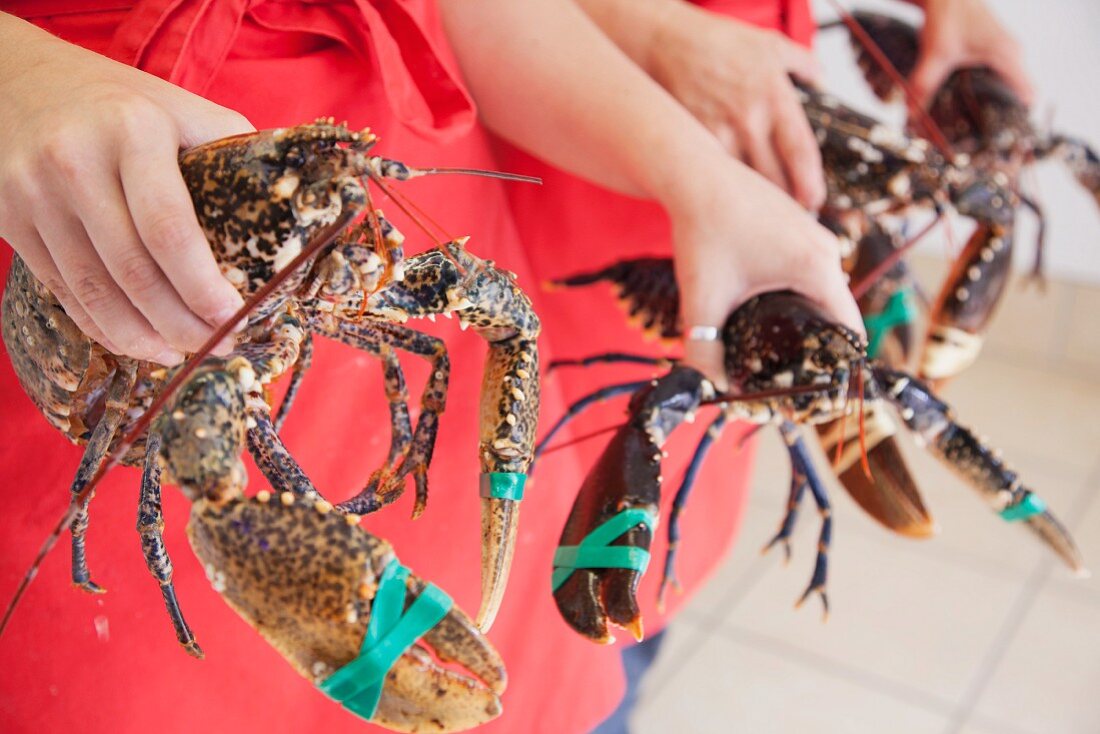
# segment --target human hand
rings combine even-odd
[[[695,190],[668,207],[673,223],[676,270],[682,293],[682,316],[686,328],[696,325],[721,327],[731,311],[752,296],[768,291],[788,289],[799,292],[820,304],[834,319],[859,333],[864,333],[862,320],[841,265],[840,245],[835,236],[775,187],[735,161],[727,161],[699,179]],[[722,346],[719,342],[685,341],[685,360],[705,373],[721,391],[727,390]]]
[[[982,0],[924,0],[920,3],[925,9],[925,22],[921,32],[919,57],[909,80],[915,95],[915,103],[926,108],[935,93],[954,69],[964,66],[987,66],[1000,75],[1027,106],[1033,101],[1033,90],[1028,76],[1022,65],[1022,52],[1018,43],[997,20]]]
[[[172,365],[200,347],[244,302],[222,275],[198,222],[178,165],[179,148],[255,129],[241,116],[152,76],[64,42],[0,12],[0,165],[0,232],[81,329],[112,352]],[[217,351],[228,351],[228,339]]]
[[[725,148],[787,192],[807,209],[818,209],[824,202],[826,191],[819,149],[790,78],[791,73],[809,83],[819,78],[819,66],[811,52],[777,32],[764,30],[682,3],[664,12],[659,28],[653,35],[645,65],[655,80],[663,86],[720,140]]]

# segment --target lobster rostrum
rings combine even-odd
[[[524,473],[531,459],[539,397],[537,348],[538,320],[511,275],[474,256],[460,239],[404,260],[401,234],[371,208],[366,178],[395,196],[382,179],[403,180],[445,169],[416,169],[368,153],[377,138],[322,119],[317,123],[232,137],[183,152],[179,162],[199,219],[224,274],[249,301],[237,318],[248,316],[231,357],[216,369],[198,366],[202,381],[233,382],[243,393],[243,401],[226,401],[220,392],[199,390],[190,402],[200,413],[218,407],[220,419],[192,426],[189,410],[181,406],[158,415],[180,385],[195,385],[195,358],[177,372],[110,353],[81,333],[49,291],[15,257],[3,299],[3,338],[22,386],[49,421],[73,441],[87,445],[72,490],[70,510],[39,556],[39,561],[71,519],[74,584],[94,593],[103,591],[90,577],[85,555],[88,507],[95,481],[116,462],[147,467],[140,529],[147,562],[161,589],[180,643],[194,655],[202,654],[181,614],[171,582],[171,564],[160,536],[158,461],[167,463],[169,477],[192,492],[217,494],[220,505],[259,506],[239,497],[245,479],[236,432],[241,425],[248,449],[286,508],[299,499],[334,511],[326,524],[378,509],[397,498],[409,473],[416,481],[416,513],[423,509],[436,428],[445,403],[449,364],[443,342],[402,325],[410,317],[457,314],[490,342],[482,399],[480,456],[483,473],[483,602],[478,626],[488,627],[499,605],[511,558]],[[389,458],[360,494],[336,509],[321,499],[276,433],[309,363],[312,334],[328,335],[382,359],[393,435]],[[415,430],[410,426],[404,378],[395,351],[409,351],[431,361],[433,367]],[[227,558],[250,546],[211,525],[199,555]],[[294,373],[287,397],[273,421],[264,388],[289,370]],[[370,558],[385,557],[382,541],[348,540],[370,550]],[[288,520],[254,509],[275,534]],[[365,225],[349,230],[352,220],[366,209]],[[233,327],[228,323],[208,343],[212,345]],[[245,590],[252,581],[241,576],[233,580]],[[323,545],[334,531],[326,531],[314,544]],[[193,460],[172,460],[190,452]]]
[[[1006,520],[1022,521],[1074,570],[1083,569],[1081,557],[1067,531],[985,442],[956,422],[949,408],[920,381],[904,373],[866,359],[862,338],[827,318],[812,301],[791,292],[771,292],[750,299],[729,316],[722,331],[730,393],[716,396],[712,384],[701,373],[676,361],[629,354],[596,355],[582,360],[554,363],[550,367],[617,362],[673,367],[664,376],[611,385],[577,401],[538,444],[536,456],[565,424],[591,404],[618,394],[632,395],[626,424],[620,427],[584,481],[564,529],[555,561],[554,595],[563,617],[577,632],[598,642],[610,642],[609,623],[627,629],[640,639],[643,629],[634,592],[648,562],[648,550],[656,525],[662,479],[661,446],[670,433],[706,405],[718,405],[718,413],[704,433],[673,502],[668,529],[669,548],[660,589],[675,583],[675,553],[680,540],[678,519],[706,454],[730,419],[777,425],[788,447],[792,465],[790,500],[781,528],[768,545],[787,544],[801,502],[809,491],[823,519],[814,574],[800,602],[817,592],[827,607],[825,587],[832,519],[826,488],[819,478],[798,430],[798,424],[822,425],[845,417],[862,399],[865,409],[852,434],[841,421],[837,457],[842,467],[856,464],[863,450],[869,452],[896,431],[888,405],[929,450],[964,479]],[[650,294],[676,292],[671,260],[653,259],[619,262],[599,272],[565,279],[563,285],[611,280],[630,311],[645,323],[663,326],[670,337],[679,333],[678,300],[655,303]],[[884,480],[865,466],[869,483]]]
[[[1040,232],[1033,274],[1041,275],[1043,247],[1044,216],[1038,204],[1021,191],[1021,175],[1035,162],[1049,158],[1061,159],[1080,183],[1100,204],[1100,158],[1084,141],[1064,134],[1043,132],[1031,121],[1029,110],[999,76],[987,67],[963,67],[953,72],[933,96],[926,114],[918,118],[931,134],[943,141],[954,167],[997,180],[1014,193],[1008,200],[1012,220],[1021,203],[1038,215]],[[921,363],[921,374],[936,380],[952,377],[974,361],[981,346],[983,332],[1003,294],[1011,261],[1012,238],[997,232],[986,235],[985,245],[972,238],[954,263],[931,309],[928,339]],[[918,30],[905,21],[875,12],[858,11],[846,18],[858,62],[875,94],[885,102],[904,100],[906,91],[899,79],[908,77],[915,67],[919,49]]]

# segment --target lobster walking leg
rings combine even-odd
[[[161,505],[161,467],[159,459],[161,436],[157,431],[151,431],[147,437],[140,498],[137,516],[137,528],[141,541],[142,550],[148,569],[160,586],[166,609],[180,644],[188,654],[201,659],[204,654],[182,614],[173,584],[173,566],[163,538],[164,523]]]
[[[292,375],[287,389],[273,422],[275,430],[280,433],[296,398],[305,375],[311,365],[314,351],[312,336],[307,332],[299,346],[299,356],[292,369]]]
[[[104,460],[127,409],[129,396],[135,382],[137,363],[125,359],[119,366],[107,392],[104,413],[94,429],[83,454],[80,465],[71,487],[71,494],[75,497],[82,491]],[[92,496],[90,495],[79,509],[70,527],[72,535],[72,584],[91,593],[103,593],[104,589],[91,580],[86,558],[86,537],[89,521],[88,509]]]
[[[412,472],[416,485],[416,501],[413,512],[414,519],[422,513],[427,500],[427,470],[434,448],[440,415],[445,408],[450,371],[449,359],[443,340],[394,324],[370,321],[357,324],[317,319],[313,325],[319,332],[357,348],[383,357],[384,370],[387,374],[387,394],[391,400],[391,415],[394,419],[395,443],[409,445],[401,465],[386,478],[374,476],[362,492],[341,504],[342,509],[361,514],[373,512],[396,500],[403,492],[404,478]],[[394,400],[402,400],[404,379],[391,349],[409,352],[427,359],[431,365],[431,372],[421,400],[421,412],[410,443],[396,437],[407,429],[400,422],[402,414],[407,420],[407,408],[394,408]],[[391,442],[391,458],[395,449]]]
[[[302,497],[317,494],[314,485],[284,445],[266,410],[256,406],[249,406],[247,415],[255,425],[247,431],[248,450],[256,464],[276,493],[289,492],[296,496]]]
[[[822,520],[814,571],[810,583],[796,605],[801,606],[811,594],[816,593],[820,596],[826,616],[829,610],[826,589],[828,552],[831,544],[832,526],[832,514],[827,492],[816,471],[797,426],[789,421],[784,421],[780,426],[780,431],[788,447],[792,468],[792,483],[804,484],[810,491],[820,513]]]
[[[668,544],[663,572],[658,591],[658,607],[663,610],[666,590],[669,585],[679,592],[680,587],[675,570],[675,563],[680,537],[679,519],[695,482],[698,473],[710,448],[719,439],[728,419],[727,414],[723,412],[710,424],[700,439],[672,504],[667,532]]]
[[[662,368],[668,368],[674,365],[678,360],[667,358],[619,352],[611,352],[592,355],[579,359],[563,359],[551,361],[547,367],[547,373],[563,367],[588,367],[598,364],[613,364],[624,363],[646,365]]]
[[[606,386],[580,398],[569,406],[565,414],[560,417],[535,447],[534,456],[536,460],[543,454],[549,443],[568,423],[593,405],[619,395],[632,394],[649,384],[652,381],[647,379]],[[532,473],[534,468],[534,462],[532,462]]]

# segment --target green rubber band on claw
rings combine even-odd
[[[877,358],[886,336],[894,329],[900,326],[914,322],[917,316],[917,308],[911,288],[906,287],[898,290],[892,294],[882,312],[864,317],[864,322],[868,337],[867,354],[869,358]]]
[[[428,584],[408,608],[404,608],[410,571],[394,558],[385,568],[379,580],[379,587],[372,604],[370,620],[358,656],[319,684],[320,690],[353,713],[370,721],[377,709],[386,675],[401,656],[427,632],[436,626],[452,608],[453,602],[447,594],[433,584]]]
[[[488,472],[480,474],[480,496],[484,498],[503,499],[518,501],[523,499],[527,475],[522,473],[510,472]]]
[[[1015,505],[1007,507],[999,513],[1003,520],[1012,522],[1025,520],[1035,516],[1044,512],[1047,508],[1045,501],[1037,495],[1028,493],[1023,500]]]
[[[632,508],[623,510],[594,529],[577,546],[559,546],[555,553],[551,590],[556,591],[577,569],[596,568],[620,568],[645,573],[650,559],[650,553],[645,549],[629,546],[610,546],[612,542],[638,525],[644,525],[652,531],[656,525],[657,519],[655,511],[639,508]]]

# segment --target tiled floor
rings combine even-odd
[[[633,726],[639,734],[731,732],[998,734],[1100,733],[1100,573],[1090,580],[1075,579],[1022,530],[1000,521],[948,472],[911,443],[907,452],[941,529],[931,540],[915,541],[892,536],[863,514],[839,488],[832,493],[836,521],[830,576],[831,617],[824,625],[816,604],[794,611],[790,606],[809,578],[817,531],[814,513],[804,512],[789,567],[777,554],[762,557],[757,550],[776,528],[785,500],[787,465],[778,437],[763,438],[753,494],[737,549],[708,588],[701,592],[677,622],[650,678]],[[1004,449],[1005,457],[1071,527],[1088,561],[1100,572],[1100,466],[1100,291],[1054,283],[1045,295],[1013,286],[981,361],[945,392],[960,416]]]

